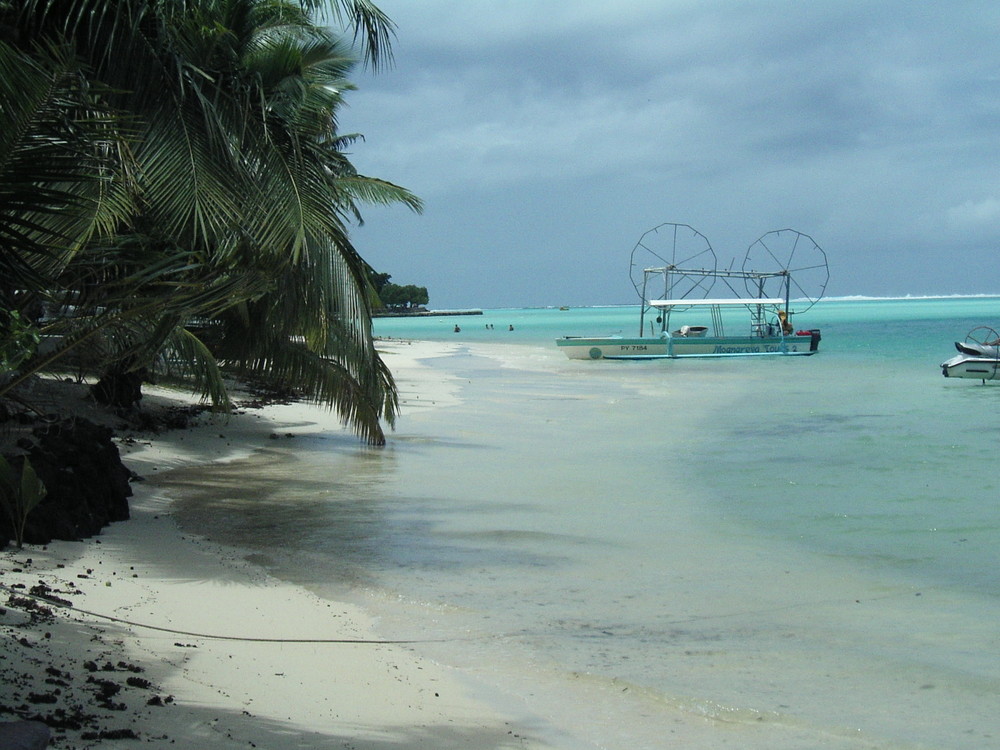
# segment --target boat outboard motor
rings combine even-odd
[[[820,329],[809,329],[809,333],[811,337],[810,347],[810,351],[814,352],[818,350],[818,346],[821,339]]]

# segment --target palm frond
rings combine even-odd
[[[7,284],[42,288],[47,282],[46,274],[51,274],[64,260],[62,252],[76,247],[81,240],[120,221],[132,208],[130,193],[111,185],[111,172],[123,166],[118,121],[99,106],[74,64],[59,49],[41,50],[31,58],[0,41],[0,103],[4,127],[0,128],[0,240],[8,251],[0,255],[0,268]]]
[[[360,41],[364,52],[366,63],[376,71],[386,64],[391,64],[393,59],[391,46],[395,35],[395,25],[389,17],[370,0],[300,0],[302,5],[312,11],[327,10],[339,21],[352,29],[355,41]]]
[[[342,421],[372,445],[385,445],[385,435],[380,423],[383,417],[392,424],[396,411],[395,389],[390,370],[380,361],[373,378],[367,381],[359,380],[345,365],[320,356],[299,342],[287,340],[269,349],[267,356],[240,360],[225,361],[224,368],[245,379],[262,381],[293,388],[314,403],[326,405],[337,412]]]
[[[161,352],[161,356],[155,364],[158,370],[169,376],[174,376],[191,383],[195,390],[199,391],[202,398],[210,400],[215,410],[228,412],[232,406],[226,382],[218,363],[210,350],[196,334],[187,328],[178,326],[172,332]]]
[[[213,147],[204,121],[197,122],[173,108],[165,107],[159,116],[151,120],[136,154],[142,173],[142,193],[150,219],[162,228],[162,233],[183,243],[209,248],[219,238],[241,224],[244,213],[238,203],[244,175],[234,165],[226,151]]]
[[[423,201],[407,189],[382,179],[367,177],[360,175],[353,176],[337,177],[335,181],[335,188],[353,202],[359,202],[377,205],[403,204],[419,214],[423,209]]]

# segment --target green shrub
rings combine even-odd
[[[17,548],[23,547],[24,530],[29,513],[38,505],[45,496],[47,491],[45,485],[38,477],[28,458],[24,458],[19,478],[14,468],[6,458],[0,455],[0,501],[10,518]]]

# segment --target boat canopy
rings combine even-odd
[[[730,298],[728,299],[664,299],[652,300],[648,302],[649,306],[657,308],[691,307],[696,306],[707,307],[740,306],[756,306],[781,307],[786,306],[786,300],[779,298]]]

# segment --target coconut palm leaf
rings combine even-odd
[[[84,239],[121,220],[132,208],[131,195],[111,183],[110,175],[113,168],[125,168],[117,121],[98,105],[81,75],[62,50],[39,51],[34,57],[25,56],[6,43],[0,42],[0,111],[5,127],[0,128],[0,249],[0,272],[5,287],[42,289],[51,281],[48,277],[65,262],[65,252],[76,247]]]
[[[231,407],[231,400],[223,373],[214,355],[194,331],[175,325],[161,350],[156,366],[157,371],[169,377],[175,377],[194,384],[201,394],[203,399],[208,399],[216,410],[229,411]]]
[[[372,445],[382,445],[386,442],[381,420],[394,421],[398,403],[391,373],[381,360],[364,382],[342,362],[325,358],[300,342],[286,339],[274,341],[267,351],[267,356],[225,361],[225,370],[241,378],[254,381],[260,373],[267,373],[266,382],[295,389],[308,399],[336,410],[345,424],[350,426],[364,439]]]

